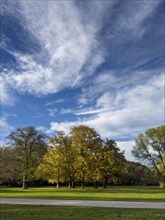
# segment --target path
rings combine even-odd
[[[161,209],[165,209],[165,203],[161,203],[145,202],[132,202],[114,201],[97,201],[73,200],[56,200],[30,199],[25,199],[7,198],[1,198],[0,203],[3,204],[15,204],[34,205],[43,205],[62,206],[79,206],[98,207],[111,207],[130,208],[142,208]]]

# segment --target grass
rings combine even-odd
[[[147,219],[154,220],[163,220],[165,216],[164,214],[164,210],[154,209],[132,209],[110,208],[87,207],[71,207],[49,206],[41,206],[35,205],[37,206],[23,205],[1,205],[1,215],[0,219],[3,220],[38,220],[78,220],[103,220],[101,219],[108,220],[118,220],[122,219],[127,220],[149,220]]]
[[[54,187],[42,187],[30,188],[26,190],[24,190],[21,188],[12,188],[2,187],[1,190],[1,197],[19,198],[23,198],[46,199],[58,199],[89,200],[93,200],[116,201],[129,201],[156,202],[164,202],[165,200],[165,191],[161,189],[158,188],[160,187],[142,186],[128,186],[130,187],[122,186],[113,186],[106,189],[102,188],[95,189],[91,187],[90,188],[88,187],[84,189],[76,188],[72,189],[64,188],[57,189]]]

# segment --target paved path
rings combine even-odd
[[[130,208],[142,208],[161,209],[165,209],[165,203],[161,203],[145,202],[131,202],[113,201],[97,201],[73,200],[56,200],[30,199],[24,199],[6,198],[1,198],[0,203],[3,204],[15,204],[34,205],[43,205],[62,206],[79,206],[98,207],[111,207]]]

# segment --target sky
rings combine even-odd
[[[46,0],[1,0],[1,41],[0,45],[1,73],[1,135],[2,143],[6,142],[5,137],[13,130],[31,125],[50,136],[55,135],[57,131],[62,130],[68,134],[71,127],[82,124],[93,128],[100,134],[103,139],[112,139],[116,141],[121,150],[125,150],[125,155],[128,160],[134,160],[131,150],[134,145],[134,141],[138,134],[144,132],[149,128],[164,124],[164,90],[165,70],[164,61],[165,55],[164,48],[165,32],[164,25],[165,4],[164,0],[73,0],[56,0],[52,1]]]

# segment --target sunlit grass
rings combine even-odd
[[[40,187],[30,188],[26,190],[24,190],[21,188],[9,188],[5,187],[5,188],[1,187],[1,197],[19,198],[52,199],[67,199],[88,200],[95,200],[128,201],[148,201],[159,202],[163,202],[165,197],[165,191],[156,187],[141,186],[139,187],[131,186],[127,187],[123,186],[113,186],[106,189],[102,188],[95,189],[91,187],[88,187],[84,189],[76,188],[72,189],[64,188],[57,189],[54,187]]]
[[[120,220],[118,219],[125,220],[149,220],[147,219],[154,220],[163,220],[164,218],[164,210],[154,209],[135,209],[109,208],[87,207],[71,207],[49,206],[42,206],[34,205],[36,206],[24,205],[1,205],[1,220],[27,220],[27,219],[31,220],[35,219],[36,220],[71,220],[69,219],[76,220],[93,220],[91,219],[98,220],[103,220],[101,219],[108,220]]]

